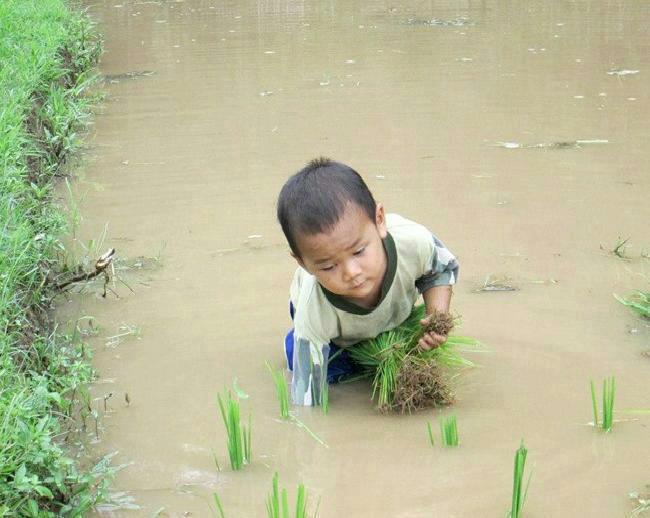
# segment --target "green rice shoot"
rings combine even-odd
[[[427,423],[427,428],[428,436],[430,444],[432,447],[436,445],[435,444],[431,423],[429,420]]]
[[[268,496],[266,502],[267,518],[289,518],[289,511],[288,494],[285,487],[280,490],[277,471],[273,477],[271,493]],[[294,518],[308,518],[307,509],[307,493],[303,483],[298,485],[296,499],[295,511]]]
[[[615,383],[615,377],[612,376],[603,380],[602,393],[602,421],[599,426],[606,432],[610,432],[613,426],[613,419],[615,395],[616,388]],[[591,394],[592,400],[592,408],[594,416],[594,426],[598,427],[599,423],[595,387],[593,381],[590,381]]]
[[[280,408],[280,414],[282,419],[287,420],[289,419],[289,395],[286,381],[285,380],[283,369],[274,370],[267,361],[266,365],[273,379],[275,386]]]
[[[602,429],[607,432],[611,431],[613,424],[613,417],[615,394],[615,377],[606,378],[603,382],[602,401],[603,414]]]
[[[626,298],[624,298],[614,295],[617,300],[637,313],[643,318],[650,319],[650,292],[637,291],[633,294]]]
[[[514,466],[513,487],[511,508],[508,514],[509,518],[520,518],[522,515],[522,511],[527,495],[532,473],[529,476],[524,490],[523,485],[523,481],[527,452],[522,439],[520,446],[516,452],[514,458]]]
[[[440,422],[441,440],[443,445],[447,447],[457,447],[459,444],[456,415],[452,415],[446,418],[441,418]]]
[[[226,431],[227,435],[227,447],[232,470],[238,470],[242,468],[244,464],[250,464],[252,457],[252,451],[251,438],[252,428],[251,417],[249,413],[248,427],[240,423],[240,410],[239,401],[233,397],[231,392],[227,390],[227,396],[224,400],[220,394],[217,394],[218,403]]]
[[[594,422],[594,427],[598,427],[599,418],[598,415],[596,396],[595,392],[595,388],[593,380],[590,380],[590,384],[592,403],[592,407],[594,419],[593,424]]]
[[[219,518],[225,518],[225,515],[221,501],[217,493],[213,493],[213,497],[215,505],[219,514]]]

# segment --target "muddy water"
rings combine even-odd
[[[504,516],[510,501],[512,455],[524,437],[534,471],[525,516],[621,517],[632,509],[626,493],[649,483],[650,416],[619,413],[614,433],[606,436],[585,425],[592,419],[588,380],[617,375],[617,410],[650,408],[648,347],[650,330],[611,296],[647,288],[650,263],[641,253],[650,251],[648,149],[649,135],[650,9],[638,2],[301,2],[131,1],[87,3],[107,37],[102,73],[154,72],[136,77],[117,77],[106,84],[107,98],[93,128],[88,164],[76,186],[84,219],[78,233],[82,240],[97,238],[108,224],[106,246],[115,246],[122,258],[160,255],[161,260],[122,272],[134,293],[119,282],[105,300],[92,289],[62,305],[63,314],[93,315],[101,330],[92,341],[100,380],[92,389],[102,418],[98,453],[119,452],[114,461],[132,464],[117,475],[115,491],[127,491],[141,509],[113,511],[118,516],[149,516],[161,509],[170,516],[209,516],[211,492],[219,491],[228,516],[261,516],[274,470],[292,492],[301,480],[324,517]],[[274,218],[275,196],[286,177],[319,153],[331,156],[357,167],[386,208],[428,225],[458,256],[463,268],[452,306],[464,316],[463,333],[482,339],[487,350],[470,356],[482,366],[461,377],[455,407],[462,446],[456,450],[428,447],[425,423],[438,417],[433,411],[405,417],[377,415],[369,401],[368,385],[361,383],[332,387],[330,415],[302,408],[295,413],[327,443],[327,448],[296,427],[278,421],[274,389],[263,362],[282,363],[281,340],[288,326],[287,289],[294,267]],[[252,412],[254,463],[241,472],[230,471],[214,394],[235,380],[251,397],[243,403],[244,413]],[[474,293],[489,274],[508,276],[520,291]],[[627,261],[607,253],[619,237],[630,237]],[[123,325],[137,326],[140,335],[110,340]],[[606,141],[559,149],[546,144],[579,140]],[[100,398],[112,392],[105,412]],[[215,471],[213,450],[223,469]]]

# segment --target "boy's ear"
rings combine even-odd
[[[387,235],[387,231],[385,214],[383,204],[381,203],[376,203],[375,223],[377,228],[379,232],[380,238],[385,239]]]
[[[303,261],[300,256],[296,255],[293,251],[290,251],[290,255],[294,258],[301,268],[302,267],[303,269],[307,269],[306,268]]]

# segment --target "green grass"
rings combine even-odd
[[[453,415],[446,418],[441,418],[440,422],[441,440],[443,445],[449,447],[455,447],[459,445],[456,416]]]
[[[472,362],[462,357],[459,352],[459,348],[465,346],[475,346],[479,343],[471,338],[460,336],[448,336],[447,341],[437,348],[427,351],[422,351],[417,348],[417,342],[422,332],[420,321],[425,315],[424,305],[415,306],[407,320],[395,329],[382,333],[373,339],[364,341],[348,349],[350,356],[363,368],[365,375],[372,378],[373,391],[372,397],[377,399],[377,404],[380,409],[392,408],[398,372],[408,356],[415,357],[420,361],[434,360],[440,365],[448,367],[456,367],[473,366]]]
[[[602,414],[603,418],[600,426],[604,431],[609,432],[611,431],[613,424],[613,418],[615,395],[615,377],[613,376],[603,381],[602,394]],[[594,418],[594,426],[599,427],[599,420],[595,387],[593,381],[590,381],[590,385],[592,401],[592,407]]]
[[[640,316],[650,320],[650,292],[638,291],[626,298],[624,298],[614,295],[617,300],[626,306],[630,308]]]
[[[532,473],[529,476],[525,489],[523,486],[523,481],[525,468],[525,464],[528,451],[524,446],[523,440],[522,439],[520,446],[516,452],[514,458],[514,465],[513,486],[511,508],[508,514],[509,518],[520,518],[522,515],[522,511],[527,495]]]
[[[286,488],[279,489],[278,472],[274,472],[271,491],[267,498],[266,504],[267,514],[267,518],[289,518],[289,509],[288,496]],[[297,489],[294,518],[308,518],[307,509],[307,494],[304,485],[300,483]]]
[[[289,411],[289,395],[286,381],[284,375],[283,369],[274,370],[267,361],[266,365],[272,377],[276,390],[276,394],[278,398],[281,418],[286,420],[290,418]]]
[[[92,69],[101,50],[101,46],[88,19],[70,10],[64,0],[3,0],[0,4],[0,195],[0,416],[0,516],[81,516],[105,497],[111,469],[106,459],[84,472],[65,448],[62,439],[75,443],[74,420],[80,421],[92,411],[80,403],[85,393],[84,386],[92,377],[88,354],[83,344],[60,332],[50,319],[52,302],[55,296],[51,281],[60,267],[63,250],[59,237],[66,232],[64,216],[54,202],[53,181],[78,147],[84,123],[88,121],[91,99],[84,97],[92,79]]]
[[[227,447],[232,470],[240,470],[245,464],[249,464],[252,461],[251,438],[252,429],[250,413],[247,427],[240,422],[240,410],[239,401],[232,397],[231,391],[227,391],[226,395],[223,400],[220,394],[217,395],[217,400],[226,431],[227,435]]]

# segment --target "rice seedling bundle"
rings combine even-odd
[[[408,319],[395,329],[383,333],[372,339],[364,341],[348,349],[350,356],[362,367],[365,375],[373,379],[373,390],[372,397],[377,399],[378,408],[382,411],[398,409],[403,413],[431,406],[447,405],[453,402],[454,396],[448,385],[448,379],[441,367],[455,368],[474,365],[459,355],[457,347],[478,345],[476,341],[470,338],[459,336],[448,336],[447,341],[437,348],[427,351],[420,350],[418,342],[425,332],[432,331],[446,336],[454,326],[454,318],[447,314],[433,313],[429,326],[425,329],[419,322],[425,315],[425,307],[421,305],[415,307]]]
[[[228,390],[225,400],[218,394],[217,399],[227,435],[227,447],[232,470],[238,470],[242,468],[244,464],[249,464],[252,459],[252,452],[251,437],[252,427],[250,414],[249,413],[248,428],[240,423],[240,412],[239,401],[233,398],[231,392]]]
[[[515,454],[514,461],[513,487],[511,508],[508,514],[509,518],[520,518],[527,494],[531,476],[530,474],[524,490],[523,483],[523,479],[527,452],[522,439],[520,446]]]

